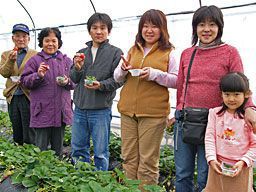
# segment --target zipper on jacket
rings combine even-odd
[[[137,78],[137,84],[136,89],[136,93],[138,93],[138,88],[140,80],[140,78],[138,77],[134,77]],[[146,56],[145,54],[144,56],[144,50],[143,52],[143,57],[141,61],[140,68],[143,66],[144,60]],[[138,112],[138,105],[137,107],[138,100],[137,102],[138,98],[138,95],[136,98],[136,107],[135,114],[139,113]]]

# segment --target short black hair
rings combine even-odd
[[[38,45],[41,49],[43,46],[43,39],[48,36],[49,36],[50,33],[54,33],[56,36],[58,40],[58,50],[62,45],[63,43],[61,39],[61,34],[60,30],[56,27],[50,28],[51,27],[47,27],[43,29],[42,29],[38,36],[39,45],[38,43]]]
[[[194,47],[197,43],[198,42],[197,27],[200,22],[203,22],[209,19],[210,20],[216,23],[218,27],[218,32],[215,42],[216,40],[217,44],[221,44],[222,43],[221,38],[223,34],[224,23],[223,16],[221,9],[213,5],[209,6],[203,6],[196,10],[196,11],[193,16],[192,23],[192,30],[193,28],[192,37],[192,44]]]
[[[98,22],[102,22],[102,23],[107,25],[108,31],[110,33],[112,29],[112,27],[113,27],[111,18],[109,17],[110,16],[104,13],[95,13],[88,19],[87,24],[87,28],[89,33],[90,32],[91,26],[96,23]]]
[[[248,79],[243,73],[239,72],[230,72],[222,77],[220,81],[220,90],[223,92],[241,92],[246,93],[250,92],[249,81]],[[244,107],[248,99],[249,98],[245,98],[244,102],[236,111],[239,117],[242,119],[245,112],[244,109]],[[223,101],[223,105],[220,111],[216,113],[219,115],[223,114],[223,112],[227,110],[227,106],[226,106]]]

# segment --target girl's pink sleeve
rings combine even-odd
[[[205,139],[205,148],[206,158],[208,163],[212,160],[217,160],[216,147],[216,113],[214,109],[210,109],[209,112],[208,118],[208,122],[206,130]]]
[[[178,66],[175,53],[173,52],[175,51],[171,51],[169,57],[168,72],[164,72],[160,70],[152,68],[150,68],[150,72],[148,80],[157,82],[159,84],[166,87],[171,88],[177,88],[177,80],[178,70]]]
[[[247,126],[244,128],[247,129],[248,135],[249,135],[250,143],[248,151],[243,156],[241,160],[243,160],[247,165],[249,167],[253,165],[253,161],[254,163],[256,160],[256,136],[251,129]]]

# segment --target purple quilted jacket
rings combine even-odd
[[[56,77],[63,75],[69,76],[69,72],[72,64],[72,60],[65,55],[63,55],[59,50],[57,55],[53,57],[41,51],[36,55],[30,58],[27,63],[21,76],[21,84],[31,90],[30,95],[30,108],[31,114],[30,123],[30,127],[36,128],[49,127],[60,127],[63,122],[68,125],[72,124],[72,120],[73,112],[71,102],[71,94],[70,90],[74,89],[75,84],[70,80],[66,86],[61,86],[57,85],[56,81]],[[39,66],[43,62],[49,65],[49,69],[42,80],[37,74]]]

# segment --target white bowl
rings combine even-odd
[[[87,85],[93,85],[93,83],[94,81],[89,80],[85,79],[84,78],[84,83]]]
[[[141,69],[130,69],[129,72],[130,72],[132,76],[140,76],[140,75],[143,70]]]
[[[10,76],[10,77],[12,81],[12,82],[16,83],[17,82],[20,80],[20,76]]]
[[[65,77],[63,76],[58,76],[56,77],[56,81],[57,81],[61,83],[63,83],[65,81]]]

